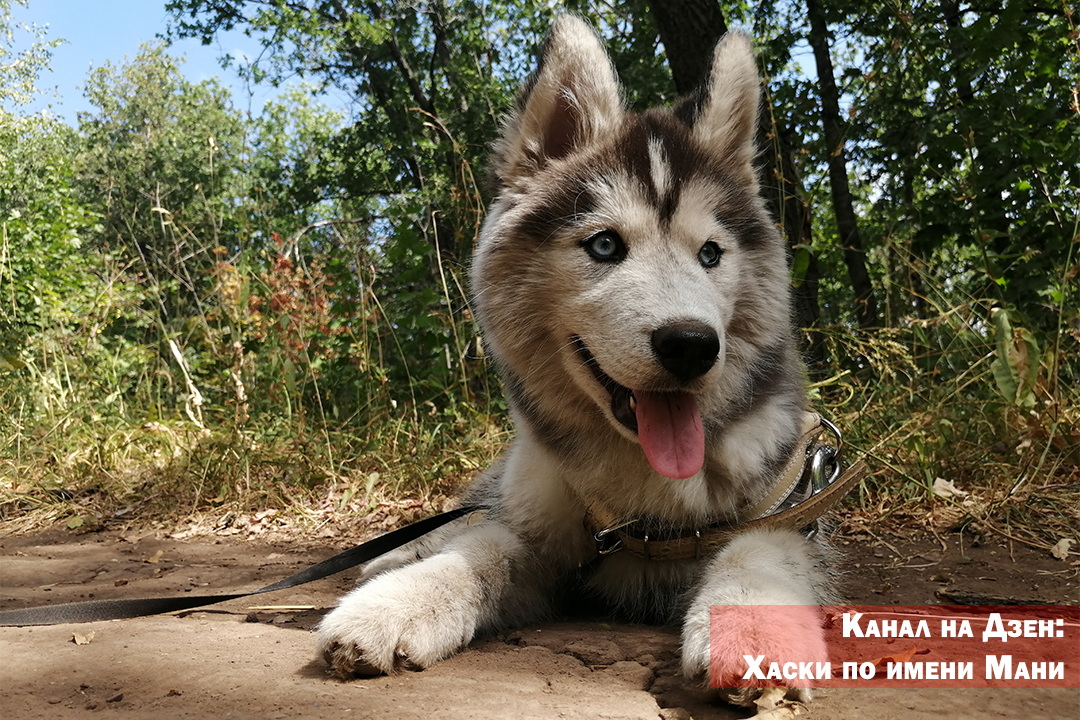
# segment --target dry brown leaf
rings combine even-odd
[[[767,689],[758,697],[754,701],[754,705],[760,710],[768,710],[776,707],[783,702],[787,692],[785,688],[779,687]]]
[[[1067,560],[1073,540],[1068,538],[1062,538],[1051,548],[1051,553],[1056,559],[1063,560]]]
[[[487,510],[478,510],[469,514],[466,519],[467,525],[471,526],[477,524],[483,520],[487,513]]]
[[[909,662],[914,655],[919,655],[928,654],[930,650],[919,650],[913,646],[908,650],[888,656],[885,656],[869,661],[877,667],[883,667],[888,663],[900,663]]]
[[[755,720],[789,720],[805,713],[806,709],[802,703],[795,701],[789,701],[785,700],[788,688],[778,687],[765,690],[760,696],[754,699],[754,704],[758,709],[754,716]]]
[[[151,556],[145,559],[144,562],[154,564],[158,563],[164,554],[164,550],[159,550]]]
[[[94,638],[97,632],[91,631],[84,635],[77,632],[73,633],[72,642],[77,645],[88,645]]]
[[[770,709],[759,712],[754,716],[755,720],[790,720],[808,712],[805,706],[801,703],[796,702],[792,702]]]
[[[961,499],[967,496],[967,492],[955,486],[952,482],[939,477],[935,479],[932,490],[935,495],[946,498],[956,498]]]

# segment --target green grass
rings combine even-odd
[[[259,368],[256,352],[240,359],[190,346],[192,384],[170,359],[170,349],[145,344],[135,356],[154,360],[137,368],[132,396],[121,402],[110,384],[99,380],[102,353],[80,357],[78,343],[54,344],[50,364],[7,371],[0,392],[0,535],[56,525],[80,533],[103,526],[175,524],[271,509],[294,519],[298,528],[363,522],[366,517],[406,519],[386,508],[410,506],[419,514],[437,509],[498,456],[511,437],[498,397],[452,376],[447,386],[418,382],[407,395],[428,400],[395,402],[389,395],[394,360],[372,328],[361,365],[338,364],[333,380],[353,371],[366,397],[349,416],[336,419],[321,400],[330,377],[304,348],[288,382],[280,380],[280,364]],[[845,502],[844,510],[878,523],[943,531],[972,526],[1046,550],[1065,537],[1080,542],[1080,391],[1076,385],[1080,332],[1067,330],[1041,340],[1034,370],[1013,357],[1014,368],[1001,365],[1011,347],[973,319],[971,307],[959,307],[905,326],[864,333],[842,326],[824,329],[833,366],[812,389],[813,405],[842,429],[850,457],[865,456],[872,473]],[[933,491],[939,477],[968,495],[945,499]],[[207,398],[197,414],[184,404],[194,383]],[[469,361],[469,378],[490,378],[483,361]],[[234,372],[245,374],[245,394],[235,392]]]

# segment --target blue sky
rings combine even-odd
[[[162,0],[30,0],[27,7],[13,5],[12,15],[15,22],[47,26],[47,39],[63,38],[67,43],[53,50],[52,70],[39,78],[39,89],[57,89],[59,98],[49,95],[34,105],[33,109],[51,108],[52,113],[71,124],[76,122],[77,112],[91,109],[82,95],[81,85],[92,67],[100,67],[107,61],[117,65],[135,56],[141,44],[154,41],[157,34],[165,34],[167,17]],[[171,55],[186,58],[180,69],[190,81],[197,82],[214,77],[232,90],[234,106],[257,114],[265,101],[274,97],[278,91],[270,87],[256,87],[251,95],[233,70],[220,68],[218,58],[227,53],[237,56],[244,54],[258,55],[259,43],[237,31],[220,35],[215,44],[204,46],[196,39],[180,41],[168,49]]]

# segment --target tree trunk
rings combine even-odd
[[[991,250],[999,256],[1010,252],[1009,222],[1002,200],[1003,192],[1008,192],[1008,184],[1002,180],[1011,176],[1011,162],[990,142],[984,128],[972,126],[980,120],[979,110],[974,104],[974,90],[964,64],[969,51],[962,22],[962,11],[957,0],[941,0],[940,5],[946,28],[945,36],[952,65],[953,85],[959,105],[956,110],[956,115],[975,152],[970,175],[974,192],[972,199],[972,214],[976,224],[974,239],[976,245]],[[996,282],[989,281],[984,292],[988,297],[996,297],[1001,290]]]
[[[705,79],[710,68],[714,46],[728,29],[718,0],[649,0],[649,7],[657,26],[660,38],[664,45],[676,88],[680,94],[687,94],[695,90]]]
[[[821,331],[820,308],[818,296],[819,262],[813,247],[811,212],[805,201],[805,192],[794,159],[794,142],[793,134],[769,108],[764,108],[759,117],[759,141],[771,148],[770,161],[761,167],[762,187],[767,189],[766,199],[773,214],[783,228],[795,256],[800,250],[808,253],[807,266],[793,292],[795,322],[802,331],[802,350],[806,358],[812,379],[821,381],[827,374],[825,337]]]
[[[806,0],[810,27],[808,39],[815,57],[820,93],[822,122],[828,162],[832,200],[850,279],[855,294],[857,322],[862,329],[876,327],[879,323],[877,306],[872,284],[867,270],[864,251],[853,206],[846,165],[846,155],[844,151],[844,129],[839,107],[839,93],[836,85],[829,47],[828,32],[823,10],[818,0]]]
[[[664,45],[676,88],[681,95],[694,91],[706,78],[715,45],[728,29],[719,3],[715,0],[650,0],[649,6]],[[758,142],[760,147],[769,149],[768,160],[760,169],[760,180],[769,208],[777,222],[785,230],[790,248],[800,244],[809,248],[812,242],[809,210],[803,201],[805,194],[795,168],[789,133],[776,116],[764,109],[759,115]],[[814,329],[820,326],[820,314],[817,289],[818,265],[816,256],[811,251],[807,271],[794,293],[795,319],[799,326],[807,331],[802,350],[809,360],[812,374],[817,374],[825,364],[825,348],[822,334]]]

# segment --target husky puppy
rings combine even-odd
[[[693,681],[707,680],[710,666],[710,605],[814,605],[832,600],[824,552],[797,531],[748,530],[711,556],[658,560],[623,552],[600,556],[585,514],[600,506],[611,518],[646,519],[660,529],[700,527],[742,519],[739,514],[766,494],[797,443],[806,402],[803,374],[794,343],[785,245],[758,192],[754,139],[760,95],[758,74],[750,40],[734,32],[719,41],[705,85],[673,107],[636,114],[625,109],[613,67],[594,30],[580,18],[563,15],[553,26],[494,153],[491,170],[497,195],[484,223],[472,269],[473,307],[508,390],[516,437],[503,458],[477,481],[467,500],[491,508],[480,522],[460,522],[365,568],[365,581],[326,616],[319,628],[319,652],[342,677],[426,667],[456,652],[480,633],[535,621],[553,613],[566,587],[575,585],[633,615],[682,624],[682,672]],[[763,628],[741,613],[717,627],[712,638],[714,684],[743,676],[746,654],[805,659],[825,660],[819,620],[809,608],[793,608],[783,621]]]

